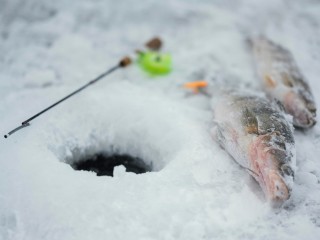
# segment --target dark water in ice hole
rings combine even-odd
[[[80,170],[93,171],[99,176],[107,175],[108,176],[113,176],[114,167],[121,165],[125,166],[127,172],[132,172],[138,174],[144,173],[152,171],[151,166],[147,165],[142,159],[128,155],[110,155],[99,153],[95,155],[78,161],[72,164],[72,167],[76,170]]]

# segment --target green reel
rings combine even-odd
[[[148,51],[146,52],[140,52],[139,55],[138,62],[142,69],[152,75],[164,75],[170,73],[172,69],[172,62],[171,55],[169,54],[164,54],[157,52],[152,51]]]

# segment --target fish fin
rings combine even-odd
[[[291,176],[293,179],[295,176],[295,174],[292,168],[288,164],[284,164],[280,167],[281,171],[281,175],[284,176]]]

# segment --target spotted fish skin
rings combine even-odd
[[[246,169],[255,179],[259,184],[264,192],[267,199],[273,204],[280,205],[289,199],[293,184],[293,180],[295,165],[295,143],[293,133],[293,126],[288,120],[288,116],[274,103],[263,97],[252,95],[232,92],[224,95],[217,101],[213,104],[215,128],[214,137],[218,142],[234,159],[240,165]]]
[[[264,88],[266,92],[271,99],[277,99],[284,107],[287,113],[293,116],[293,122],[294,126],[302,128],[310,128],[316,124],[316,105],[310,87],[308,83],[301,73],[291,53],[286,49],[263,36],[258,36],[249,40],[253,53],[258,74],[263,81]]]

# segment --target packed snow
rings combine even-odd
[[[296,1],[282,0],[261,1],[249,0],[224,0],[120,1],[86,0],[72,1],[0,0],[0,97],[1,133],[5,134],[26,119],[87,82],[118,62],[121,57],[132,52],[153,36],[161,36],[165,43],[163,51],[172,53],[174,65],[172,74],[162,77],[151,77],[140,69],[136,64],[116,72],[33,121],[30,127],[21,130],[0,143],[1,163],[0,186],[0,240],[48,240],[131,239],[150,240],[191,239],[318,239],[320,235],[320,125],[306,131],[295,130],[297,157],[297,168],[292,196],[284,206],[275,210],[265,201],[262,191],[254,181],[212,138],[210,131],[213,125],[210,99],[202,95],[190,95],[181,87],[184,82],[206,79],[213,89],[217,83],[258,92],[262,90],[246,40],[252,34],[262,33],[290,50],[310,84],[319,108],[320,102],[319,66],[320,62],[320,3],[316,0]],[[139,175],[125,171],[123,166],[115,167],[114,177],[97,177],[94,172],[76,171],[70,166],[74,161],[102,151],[139,157],[152,166],[153,171]]]

